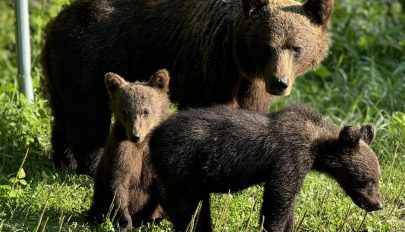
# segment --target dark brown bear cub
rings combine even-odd
[[[117,218],[121,228],[128,229],[154,219],[161,217],[163,212],[158,203],[154,183],[154,172],[150,160],[148,144],[150,131],[169,115],[169,98],[168,94],[169,76],[167,70],[158,70],[148,82],[129,83],[114,73],[108,73],[105,77],[105,82],[110,98],[110,105],[115,118],[115,123],[105,145],[104,153],[101,158],[96,173],[93,202],[89,214],[89,219],[101,222],[107,214],[109,207],[113,202],[113,216],[115,208],[118,212]]]
[[[277,113],[266,115],[244,110],[235,110],[222,106],[203,109],[193,109],[180,112],[157,127],[152,134],[150,140],[151,157],[158,176],[162,204],[176,231],[184,231],[201,200],[202,205],[195,231],[212,231],[210,215],[210,200],[209,193],[216,192],[223,193],[240,190],[259,183],[264,183],[264,192],[260,218],[265,218],[263,223],[265,231],[292,231],[293,223],[294,202],[306,175],[311,169],[326,173],[336,180],[358,206],[368,211],[382,209],[382,204],[379,188],[380,169],[377,157],[369,145],[375,137],[375,128],[371,125],[366,125],[360,128],[349,126],[339,129],[308,108],[301,106],[291,106]]]

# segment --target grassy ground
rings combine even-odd
[[[291,102],[303,102],[314,107],[339,125],[352,123],[359,125],[366,122],[374,123],[378,129],[377,141],[372,146],[378,155],[382,169],[381,189],[385,206],[384,210],[368,214],[356,207],[335,183],[324,175],[313,173],[308,176],[299,197],[295,214],[297,231],[405,231],[405,13],[405,3],[393,0],[357,1],[339,0],[336,5],[333,27],[333,36],[334,44],[329,56],[322,66],[298,80],[291,96],[277,99],[272,110],[276,110]],[[36,97],[35,103],[26,102],[23,96],[17,92],[14,28],[12,19],[14,15],[10,1],[0,1],[0,196],[0,231],[111,231],[111,225],[105,224],[95,228],[85,223],[83,217],[91,202],[92,190],[92,180],[86,176],[80,176],[54,170],[51,162],[49,140],[51,120],[47,103],[42,96],[40,83],[41,73],[38,58],[43,36],[42,31],[48,20],[56,14],[67,0],[31,0],[31,24],[33,56],[33,74]],[[238,194],[213,195],[213,215],[216,231],[259,231],[258,219],[262,190],[259,185]],[[149,227],[146,231],[170,231],[170,222],[164,221],[161,225]]]

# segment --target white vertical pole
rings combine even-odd
[[[34,96],[33,92],[31,74],[31,63],[30,44],[29,17],[28,0],[15,0],[15,8],[17,24],[16,29],[17,53],[18,65],[18,79],[21,93],[22,91],[27,99],[31,101],[34,100]]]

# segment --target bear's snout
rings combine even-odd
[[[375,211],[383,209],[383,205],[381,196],[379,193],[371,196],[363,193],[360,193],[357,197],[353,199],[356,204],[361,208],[369,212]]]
[[[379,210],[383,209],[383,204],[380,200],[374,203],[365,205],[364,208],[367,212],[370,212]]]
[[[375,210],[379,210],[383,209],[383,203],[382,202],[378,202],[375,206]]]
[[[141,137],[140,133],[136,132],[132,132],[130,136],[130,139],[132,142],[139,143],[141,142]]]
[[[279,77],[272,77],[270,81],[269,85],[266,85],[267,90],[270,94],[275,95],[285,95],[287,90],[289,86],[289,80],[287,77],[283,76]]]

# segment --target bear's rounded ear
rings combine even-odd
[[[361,135],[361,139],[367,143],[367,144],[371,144],[374,140],[376,135],[376,128],[371,124],[366,124],[362,126],[360,130]]]
[[[307,0],[304,4],[303,6],[305,11],[311,15],[317,23],[324,26],[328,26],[329,23],[332,15],[333,11],[334,0]]]
[[[347,148],[354,148],[358,146],[361,136],[360,131],[357,127],[353,126],[344,126],[341,130],[339,134],[339,140],[342,145],[343,146]]]
[[[104,81],[109,94],[113,94],[117,89],[128,83],[120,76],[119,75],[112,72],[109,72],[105,74],[105,79]]]
[[[251,16],[252,14],[253,13],[258,10],[262,7],[268,5],[269,1],[270,0],[242,0],[242,5],[243,11],[246,16]]]
[[[170,77],[169,72],[165,69],[161,69],[157,71],[151,76],[151,77],[148,83],[148,85],[154,88],[157,88],[167,93],[169,90],[169,85]]]

